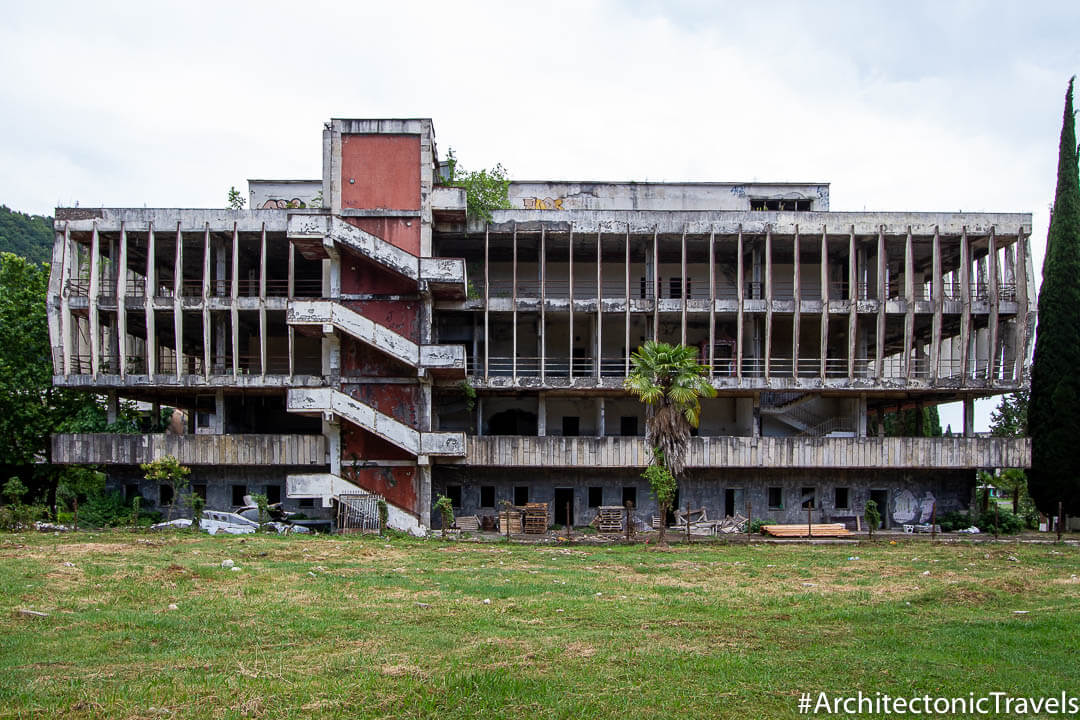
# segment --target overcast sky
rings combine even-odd
[[[5,6],[0,32],[0,204],[42,214],[58,205],[220,207],[231,184],[243,190],[247,177],[321,177],[321,125],[329,117],[432,117],[441,154],[452,146],[466,168],[504,164],[512,178],[831,182],[831,209],[1032,212],[1038,274],[1054,184],[1064,87],[1080,68],[1080,2],[656,2],[430,3],[294,2],[39,2]],[[942,420],[959,430],[959,413],[946,410]],[[993,402],[978,409],[982,428]]]

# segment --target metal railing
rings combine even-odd
[[[378,505],[382,496],[370,493],[342,493],[334,497],[337,506],[336,519],[337,528],[339,532],[377,532],[381,531]]]

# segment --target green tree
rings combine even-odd
[[[466,189],[467,218],[491,221],[493,210],[510,208],[508,193],[510,183],[505,169],[500,163],[490,170],[468,171],[460,166],[452,148],[448,153],[449,176],[445,179],[443,185]]]
[[[58,474],[56,496],[58,503],[63,502],[70,506],[74,514],[73,521],[74,529],[78,529],[79,500],[102,491],[105,486],[105,474],[92,467],[82,466],[65,466]]]
[[[6,206],[0,205],[0,252],[9,252],[20,256],[34,263],[43,263],[50,261],[54,240],[53,219],[47,216],[33,215],[11,210]]]
[[[100,400],[87,393],[53,388],[53,367],[46,309],[48,282],[48,266],[36,264],[10,253],[0,253],[0,465],[30,466],[51,459],[50,434],[58,430],[67,419],[89,412],[88,406],[100,406]]]
[[[921,423],[918,409],[911,409],[903,410],[898,413],[887,413],[883,420],[886,437],[938,437],[942,436],[939,412],[936,404],[922,408]]]
[[[181,493],[187,486],[190,469],[180,464],[177,458],[169,454],[160,459],[140,465],[146,479],[161,486],[169,486],[172,491],[172,501],[169,506],[168,515],[168,520],[172,519],[173,510],[179,501]]]
[[[707,378],[704,367],[697,361],[697,348],[652,341],[648,341],[631,355],[632,368],[625,382],[626,389],[646,405],[646,439],[653,451],[652,465],[662,465],[676,482],[684,467],[684,459],[692,428],[698,426],[700,415],[700,397],[715,397],[716,391]],[[661,545],[665,540],[666,513],[671,507],[661,504],[659,538]],[[663,503],[663,498],[658,496],[658,502]]]
[[[1057,184],[1048,237],[1038,307],[1038,319],[1028,412],[1028,426],[1032,441],[1032,465],[1029,477],[1029,492],[1038,507],[1049,514],[1056,514],[1058,501],[1064,502],[1065,513],[1080,514],[1080,455],[1077,451],[1077,440],[1080,436],[1080,414],[1076,411],[1080,396],[1080,297],[1080,185],[1073,104],[1073,77],[1068,84],[1060,139]]]
[[[867,500],[864,510],[864,522],[868,531],[870,539],[873,539],[875,533],[881,523],[881,516],[876,501],[872,500]]]
[[[998,406],[991,414],[990,430],[992,435],[1002,437],[1024,437],[1028,435],[1028,417],[1029,391],[1022,390],[1015,393],[1002,396]]]
[[[235,186],[231,186],[227,194],[227,208],[234,210],[243,210],[246,204],[246,201],[241,192],[236,189]]]

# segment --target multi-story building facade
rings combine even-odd
[[[467,217],[464,190],[439,184],[439,161],[430,120],[333,120],[325,127],[322,181],[250,181],[251,210],[58,209],[49,303],[56,385],[107,394],[112,413],[121,398],[187,410],[187,434],[55,436],[52,446],[57,462],[105,464],[112,483],[157,504],[157,489],[140,482],[137,464],[169,452],[193,468],[192,481],[215,508],[238,504],[247,491],[327,513],[341,497],[366,490],[386,497],[396,525],[428,524],[433,495],[448,494],[463,512],[495,515],[502,502],[550,501],[553,521],[587,523],[598,506],[634,502],[642,518],[656,512],[641,472],[647,460],[643,407],[622,389],[634,349],[651,338],[695,346],[719,395],[706,401],[680,484],[679,504],[782,521],[803,521],[811,504],[818,519],[849,519],[875,498],[891,525],[969,506],[977,468],[1028,466],[1031,449],[1026,439],[975,437],[973,401],[1026,387],[1035,306],[1029,214],[830,212],[827,183],[680,183],[512,182],[511,209],[495,211],[490,222]],[[955,401],[964,402],[964,428],[951,438],[883,437],[882,420],[890,412]]]

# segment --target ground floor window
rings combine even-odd
[[[491,485],[485,485],[481,487],[480,497],[481,495],[480,506],[486,508],[495,508],[495,486]]]
[[[516,486],[514,489],[514,506],[525,506],[529,501],[529,486]]]
[[[624,486],[622,490],[622,503],[624,507],[629,503],[634,507],[637,507],[636,497],[637,499],[637,490],[636,486]]]
[[[836,509],[849,509],[849,489],[846,487],[836,487],[835,492],[834,505]]]
[[[598,507],[603,505],[603,487],[588,487],[588,507]]]
[[[266,495],[268,504],[276,504],[281,502],[281,485],[270,485],[266,487]]]
[[[164,506],[168,506],[173,504],[174,496],[174,491],[171,485],[165,484],[161,484],[159,487],[159,505]]]
[[[782,491],[782,487],[768,487],[768,505],[769,509],[783,509]]]
[[[801,489],[802,503],[802,509],[812,509],[816,507],[815,500],[815,487],[804,487]]]
[[[244,497],[247,493],[247,489],[246,485],[239,485],[235,484],[231,486],[231,500],[233,506],[244,506]]]
[[[298,501],[298,507],[303,508],[314,508],[314,499],[310,498],[303,498]]]
[[[453,508],[460,508],[462,499],[462,485],[448,485],[446,488],[446,495],[451,501]]]

